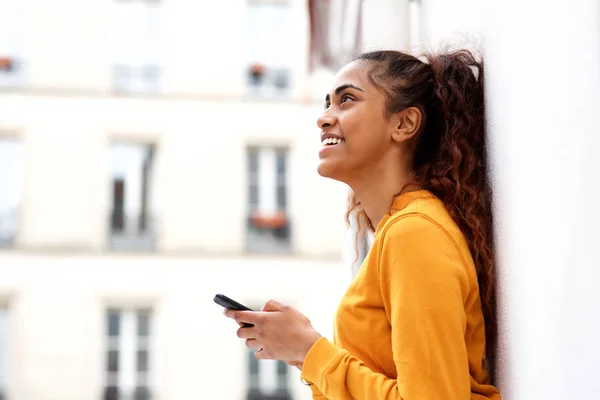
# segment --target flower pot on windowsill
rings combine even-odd
[[[251,78],[253,84],[257,86],[260,85],[264,77],[266,71],[266,67],[264,65],[256,63],[257,64],[252,64],[249,69],[250,74]]]
[[[288,220],[286,215],[282,212],[278,212],[269,215],[257,213],[253,215],[251,218],[253,225],[261,229],[279,229],[284,227],[288,224]]]
[[[14,59],[9,57],[0,56],[0,70],[9,72],[13,70],[14,66]]]

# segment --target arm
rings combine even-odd
[[[407,400],[462,400],[470,398],[470,378],[465,340],[466,319],[464,305],[469,283],[462,256],[455,243],[444,230],[423,216],[410,215],[393,222],[387,231],[382,233],[378,267],[383,300],[392,331],[392,349],[398,379],[391,379],[370,369],[355,357],[322,338],[317,341],[306,357],[303,369],[303,378],[314,383],[326,397],[338,400],[402,399]]]

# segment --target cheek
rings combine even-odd
[[[350,121],[349,120],[343,133],[346,139],[347,150],[357,156],[366,156],[378,153],[382,146],[384,139],[381,122],[367,116],[363,116],[363,118],[357,118]]]

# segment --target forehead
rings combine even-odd
[[[335,89],[343,85],[350,84],[360,87],[363,91],[367,92],[375,90],[368,77],[368,73],[370,70],[370,66],[364,62],[353,61],[340,69],[340,71],[335,76],[331,93],[335,92]]]

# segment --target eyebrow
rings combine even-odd
[[[334,95],[338,95],[342,92],[347,89],[353,89],[357,90],[361,92],[364,92],[361,88],[352,84],[343,84],[335,89],[334,93],[336,94]],[[330,97],[328,93],[325,97],[325,101],[327,101],[331,98]]]

